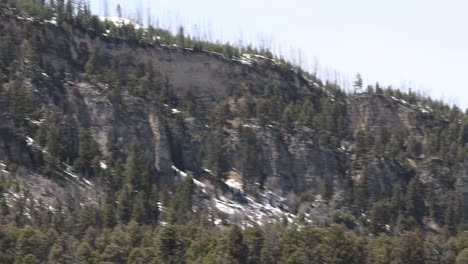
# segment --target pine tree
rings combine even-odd
[[[178,32],[177,36],[179,45],[181,48],[185,48],[185,36],[184,31],[185,31],[183,26],[180,26],[178,30]]]
[[[465,248],[465,249],[461,251],[458,255],[456,259],[456,264],[463,264],[468,263],[468,248]]]
[[[333,183],[331,178],[326,176],[323,178],[321,190],[321,195],[323,199],[327,202],[333,197]]]
[[[118,200],[117,212],[119,220],[123,223],[125,224],[129,222],[131,217],[131,203],[130,188],[126,185],[120,192]]]
[[[206,150],[207,166],[213,174],[215,181],[215,188],[218,189],[221,182],[225,177],[225,173],[227,172],[228,168],[226,153],[226,150],[224,146],[223,139],[223,129],[218,129],[212,136],[207,139]]]
[[[85,65],[85,72],[88,74],[94,74],[95,72],[96,62],[96,58],[97,56],[95,52],[92,52],[89,56],[87,61]]]
[[[145,208],[148,208],[146,200],[143,193],[139,192],[135,197],[133,201],[132,212],[132,216],[131,218],[138,223],[147,223],[148,221],[147,209]]]
[[[158,260],[162,263],[175,264],[180,263],[180,243],[177,237],[176,231],[174,227],[169,225],[162,228],[160,233],[158,237],[159,246],[158,251]]]
[[[422,184],[418,178],[413,178],[409,183],[406,198],[406,212],[408,216],[412,216],[420,224],[422,224],[422,218],[424,217],[425,213],[424,190]]]
[[[80,244],[77,248],[75,253],[76,261],[77,264],[91,264],[98,263],[98,259],[96,253],[89,244],[89,243],[85,241]]]
[[[120,4],[117,4],[116,11],[119,18],[122,18],[122,9]]]
[[[68,248],[67,241],[62,238],[59,238],[53,245],[50,251],[48,258],[49,263],[58,263],[62,264],[71,263],[73,260],[73,256],[68,252]]]
[[[241,230],[238,226],[234,225],[227,230],[225,232],[221,238],[218,245],[218,254],[219,258],[218,261],[228,264],[240,264],[247,263],[248,253],[248,247],[244,243],[243,235]]]
[[[263,247],[264,241],[264,234],[262,230],[259,226],[256,225],[252,227],[245,230],[245,234],[244,237],[245,243],[247,246],[249,254],[248,259],[248,263],[251,264],[260,263],[261,257],[261,252]]]
[[[33,255],[31,254],[29,254],[22,258],[19,258],[16,262],[15,260],[15,264],[38,264],[40,263],[38,259]]]
[[[113,228],[114,227],[116,223],[116,219],[115,204],[114,199],[112,195],[112,193],[109,193],[104,200],[102,212],[103,223],[105,227],[109,228]]]
[[[241,155],[242,173],[243,189],[247,192],[254,194],[256,193],[256,184],[260,179],[260,169],[258,166],[259,162],[258,161],[257,139],[253,131],[249,129],[244,129],[241,134]]]
[[[356,93],[360,93],[362,91],[363,85],[363,81],[361,76],[360,73],[357,73],[355,77],[355,80],[353,85],[355,90],[353,91]]]

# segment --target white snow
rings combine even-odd
[[[233,61],[237,61],[241,63],[246,65],[250,65],[252,64],[251,61],[243,58],[239,58],[237,59],[233,59]]]
[[[202,188],[204,188],[207,186],[205,184],[195,179],[193,179],[195,185],[196,185]]]
[[[269,223],[281,220],[285,215],[291,223],[296,217],[296,216],[288,212],[288,208],[285,203],[285,198],[281,197],[266,189],[260,193],[260,197],[257,201],[248,196],[244,196],[245,202],[240,203],[234,200],[230,200],[223,196],[216,198],[212,198],[215,207],[220,211],[229,215],[240,214],[245,216],[248,220],[249,224],[254,222],[260,225],[265,223]]]
[[[187,178],[187,173],[186,173],[183,171],[182,171],[173,165],[170,167],[180,175],[185,178],[186,176]]]
[[[243,127],[252,128],[259,128],[259,126],[251,124],[244,124]]]
[[[171,110],[173,114],[177,114],[182,112],[177,109],[173,108]]]
[[[235,213],[235,209],[231,208],[228,204],[218,199],[214,199],[216,208],[221,211],[227,214],[229,214],[231,215]]]
[[[398,102],[399,102],[404,105],[408,105],[410,104],[406,101],[402,99],[397,99],[396,97],[392,96],[390,96],[390,98]]]
[[[163,202],[157,202],[159,212],[160,211],[163,211],[167,208],[161,203]]]
[[[242,183],[236,180],[231,178],[231,179],[226,180],[225,183],[225,184],[234,189],[241,191],[243,190],[242,187]]]
[[[83,178],[82,179],[87,185],[92,186],[94,185],[89,181]]]
[[[28,146],[32,146],[34,144],[34,140],[30,137],[26,137],[26,141]]]
[[[105,170],[108,168],[107,163],[106,165],[103,161],[99,161],[101,162],[99,163],[101,168]]]
[[[27,117],[24,119],[30,122],[35,125],[41,125],[45,120],[46,119],[34,120],[28,117]]]
[[[49,23],[54,25],[57,25],[57,22],[55,17],[54,17],[50,20],[44,22]]]
[[[203,168],[204,171],[212,175],[213,175],[213,172],[210,170],[206,168]]]
[[[136,22],[130,19],[118,17],[98,17],[103,21],[108,21],[114,24],[119,27],[121,27],[125,25],[133,25],[136,30],[142,29],[144,27]]]
[[[64,171],[67,175],[71,176],[71,177],[76,179],[79,178],[78,176],[69,170],[68,169]]]

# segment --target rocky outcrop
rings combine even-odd
[[[392,97],[366,93],[347,96],[345,100],[337,102],[324,87],[308,82],[299,74],[274,63],[259,60],[252,65],[229,59],[219,54],[180,48],[133,43],[87,32],[68,26],[58,27],[47,22],[28,21],[10,16],[0,15],[0,32],[14,29],[16,50],[22,45],[21,35],[30,35],[28,39],[34,39],[50,66],[61,71],[62,76],[51,78],[47,76],[41,82],[32,84],[25,80],[27,88],[34,92],[45,119],[53,113],[60,116],[66,110],[71,119],[60,122],[71,122],[70,126],[89,129],[93,139],[98,143],[103,159],[112,159],[111,155],[116,155],[121,160],[126,159],[125,149],[135,141],[139,142],[138,154],[150,156],[154,168],[152,178],[164,184],[172,185],[175,181],[175,172],[191,173],[196,179],[210,181],[209,168],[202,168],[206,162],[206,153],[201,152],[211,134],[211,129],[202,118],[155,100],[124,90],[119,94],[121,101],[117,104],[113,102],[113,88],[92,76],[82,74],[84,65],[91,53],[99,53],[99,58],[105,60],[116,58],[131,71],[140,64],[151,63],[166,87],[175,98],[180,99],[191,93],[204,109],[210,109],[222,101],[234,100],[235,90],[271,86],[278,87],[286,101],[293,101],[304,94],[311,96],[322,96],[331,102],[346,105],[346,126],[340,133],[344,134],[335,145],[317,142],[314,129],[296,124],[290,133],[285,133],[278,123],[261,126],[254,120],[236,123],[223,131],[227,151],[226,156],[230,169],[240,175],[242,163],[239,129],[249,129],[255,134],[258,144],[257,154],[259,175],[254,181],[259,185],[265,201],[272,197],[276,200],[287,203],[277,197],[286,197],[304,193],[319,197],[325,182],[331,182],[336,197],[342,193],[344,182],[352,178],[358,185],[362,175],[368,177],[370,194],[373,198],[391,195],[393,183],[398,182],[404,187],[411,177],[419,177],[423,183],[432,183],[437,191],[444,192],[450,188],[450,182],[443,176],[448,174],[443,164],[437,164],[437,159],[408,160],[410,166],[394,159],[377,157],[359,160],[353,154],[353,137],[358,130],[369,128],[370,132],[374,134],[383,127],[406,132],[424,141],[426,134],[416,123],[426,116],[420,107]],[[33,155],[28,147],[26,134],[18,134],[0,97],[0,160],[11,160],[15,152],[27,157]],[[41,177],[34,167],[33,158],[24,158],[31,161],[22,164],[28,169],[17,172],[28,176]],[[92,202],[96,203],[100,196],[99,181],[93,178],[96,182],[95,192],[89,191],[91,185],[81,191],[93,197]],[[458,180],[457,187],[466,199],[466,178],[463,173]],[[229,202],[217,200],[219,206],[225,208]],[[249,201],[252,208],[268,209]],[[313,98],[314,104],[323,98]],[[46,193],[63,193],[58,190]],[[238,115],[230,119],[239,120]]]

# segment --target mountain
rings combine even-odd
[[[184,35],[182,29],[176,37],[163,29],[145,28],[130,20],[92,16],[86,4],[58,1],[52,5],[24,0],[2,3],[0,12],[0,194],[2,263],[336,263],[453,263],[467,256],[468,186],[467,166],[468,116],[459,109],[409,91],[405,93],[390,87],[370,86],[365,89],[357,82],[355,93],[345,92],[336,83],[326,82],[264,51],[205,42]]]

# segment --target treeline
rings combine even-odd
[[[71,25],[83,30],[88,30],[97,34],[125,40],[131,42],[144,43],[156,45],[165,45],[170,47],[187,48],[196,51],[207,51],[220,54],[230,59],[239,57],[244,53],[261,55],[269,59],[274,59],[278,62],[286,69],[294,69],[301,71],[300,67],[296,66],[281,58],[275,57],[270,50],[264,48],[258,49],[250,45],[240,47],[227,43],[212,42],[200,38],[187,35],[184,28],[180,26],[176,35],[168,30],[150,25],[146,28],[134,25],[137,23],[114,23],[113,21],[103,20],[98,16],[91,13],[90,5],[87,1],[57,0],[47,1],[25,0],[4,0],[0,5],[5,7],[14,8],[18,15],[23,15],[44,21],[54,21],[59,26],[64,27]],[[122,10],[120,6],[116,6],[120,17],[122,16]]]
[[[234,226],[217,227],[207,221],[203,211],[191,213],[189,218],[184,218],[184,210],[174,214],[170,222],[160,225],[140,223],[135,215],[129,222],[109,226],[106,217],[109,209],[90,206],[79,208],[70,207],[70,203],[57,203],[54,210],[46,210],[39,200],[37,205],[27,192],[23,192],[13,208],[6,207],[4,199],[0,200],[0,207],[2,215],[0,226],[0,263],[184,263],[269,263],[328,263],[332,264],[369,263],[386,263],[427,264],[431,263],[464,264],[468,259],[468,237],[466,232],[449,238],[438,235],[424,235],[419,231],[403,231],[394,236],[385,234],[370,236],[358,230],[353,231],[348,229],[343,225],[329,224],[296,224],[287,222],[248,227],[244,229]],[[177,191],[176,197],[183,197],[186,193],[184,187]],[[6,188],[3,181],[1,188]],[[189,179],[185,184],[191,184]]]

